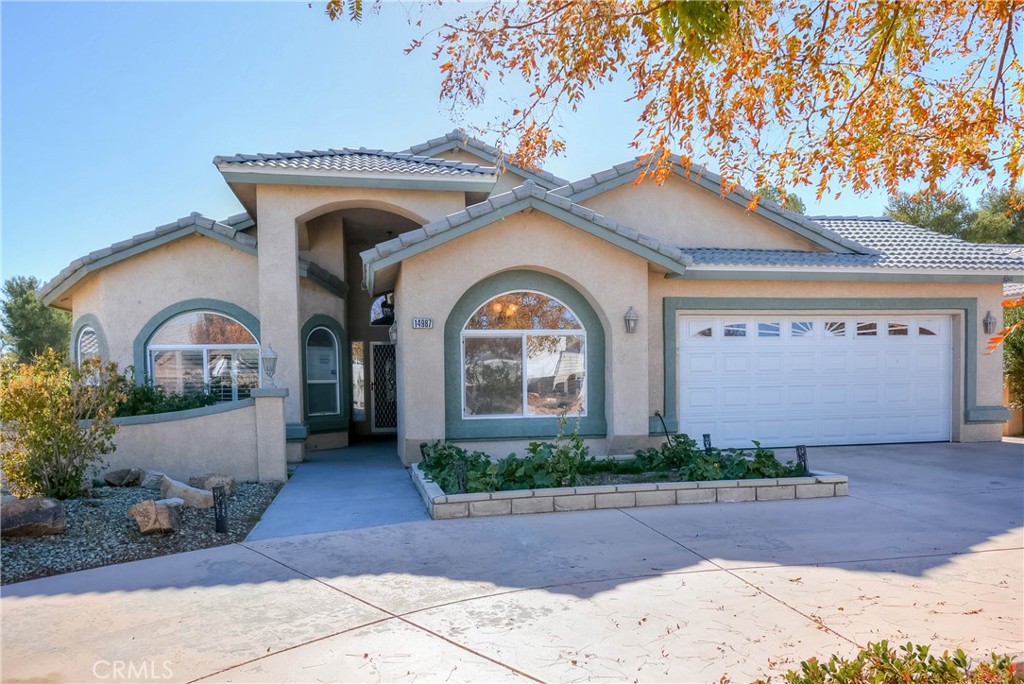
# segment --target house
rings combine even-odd
[[[447,438],[501,456],[531,440],[555,436],[563,413],[597,453],[623,454],[656,441],[665,430],[710,435],[717,446],[742,448],[755,439],[769,446],[998,440],[1008,412],[1002,405],[1001,358],[984,354],[987,319],[999,312],[1003,283],[1024,281],[1024,260],[888,219],[848,217],[803,217],[765,200],[751,213],[743,189],[721,197],[718,177],[702,168],[677,169],[663,185],[634,183],[640,171],[632,160],[574,182],[512,165],[496,150],[457,131],[397,153],[358,148],[217,157],[213,161],[245,211],[220,222],[195,214],[76,260],[41,289],[43,302],[73,314],[72,357],[95,355],[135,367],[136,376],[178,391],[206,385],[229,407],[246,401],[267,378],[260,368],[268,346],[278,355],[272,384],[287,390],[282,409],[288,460],[301,460],[306,450],[336,447],[378,434],[394,434],[403,462],[419,460],[421,442]],[[200,433],[179,431],[181,441],[199,441]]]

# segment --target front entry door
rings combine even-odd
[[[395,345],[384,342],[371,342],[370,381],[371,431],[375,433],[395,432],[397,428],[397,377]]]

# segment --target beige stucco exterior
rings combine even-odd
[[[648,179],[638,185],[626,183],[582,202],[582,205],[656,238],[681,247],[705,247],[823,251],[821,246],[760,216],[747,212],[745,208],[726,200],[676,175],[672,175],[661,186]]]
[[[272,345],[279,356],[274,381],[288,396],[267,397],[259,407],[156,427],[124,431],[125,454],[140,453],[148,429],[158,444],[172,444],[172,433],[204,436],[218,420],[234,434],[235,444],[253,451],[254,464],[225,462],[223,468],[280,470],[275,456],[259,467],[281,438],[288,438],[287,460],[301,461],[305,449],[340,447],[371,432],[367,422],[323,425],[307,436],[305,431],[313,421],[304,408],[303,325],[327,316],[340,332],[339,388],[352,381],[344,360],[352,342],[388,343],[388,325],[369,325],[372,296],[364,290],[361,253],[391,236],[463,210],[468,200],[466,192],[260,184],[245,190],[256,211],[258,254],[196,233],[155,247],[89,274],[68,289],[74,321],[90,315],[100,322],[108,357],[124,365],[135,362],[137,335],[163,310],[193,299],[214,299],[236,306],[258,320],[262,346]],[[861,280],[797,279],[777,268],[714,280],[699,279],[699,267],[666,278],[666,261],[601,225],[570,225],[546,212],[560,215],[554,204],[543,204],[507,215],[498,211],[491,221],[448,240],[433,240],[426,251],[410,250],[392,269],[394,284],[398,402],[397,451],[406,463],[420,459],[419,443],[446,438],[445,359],[460,351],[446,346],[445,325],[471,288],[499,274],[516,271],[546,274],[572,289],[593,309],[604,339],[604,356],[598,367],[588,366],[587,373],[602,375],[606,434],[586,440],[594,454],[624,454],[653,442],[651,417],[666,410],[666,356],[664,303],[667,298],[724,298],[738,300],[786,298],[973,299],[979,319],[1000,306],[1001,284],[924,281],[912,273],[882,276],[866,272]],[[662,185],[625,183],[582,201],[582,205],[673,246],[823,251],[823,245],[676,175]],[[953,323],[952,434],[957,441],[998,440],[1002,425],[966,420],[967,396],[973,390],[975,406],[992,408],[1003,404],[1000,352],[985,356],[986,337],[977,323],[967,330],[962,309],[925,309],[914,313],[950,314]],[[472,437],[464,442],[498,457],[523,448],[525,439]],[[300,273],[308,261],[344,282],[344,292]],[[524,177],[508,171],[499,177],[491,196],[518,186]],[[455,149],[440,157],[490,166],[488,160]],[[641,322],[636,332],[627,335],[622,316],[632,307]],[[190,445],[186,459],[206,459],[200,445]],[[432,329],[412,329],[412,318],[433,320]],[[375,212],[386,212],[395,221],[372,224]],[[964,335],[972,336],[976,358],[969,358]],[[227,437],[213,437],[211,444],[227,450]],[[280,431],[267,423],[276,412],[281,414]],[[837,311],[824,303],[820,313]]]

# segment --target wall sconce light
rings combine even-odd
[[[388,330],[388,333],[391,344],[396,344],[398,337],[397,322],[391,325]]]
[[[996,332],[997,320],[990,311],[988,311],[982,321],[983,330],[985,334],[991,335]]]
[[[625,327],[627,334],[632,334],[636,332],[639,318],[639,315],[631,305],[624,316]]]
[[[278,359],[278,354],[273,350],[271,345],[269,345],[261,351],[261,358],[263,365],[264,372],[268,379],[268,387],[275,387],[273,377],[276,371],[276,366]]]

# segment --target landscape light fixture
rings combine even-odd
[[[636,332],[639,318],[639,315],[631,305],[624,316],[625,326],[626,332],[629,334],[633,334]]]
[[[268,387],[275,387],[273,377],[276,371],[276,366],[278,358],[278,354],[273,350],[271,345],[268,345],[265,349],[261,351],[261,358],[263,365],[264,372],[268,379]]]

